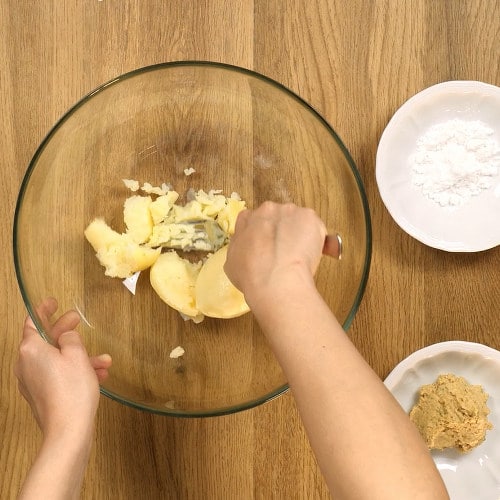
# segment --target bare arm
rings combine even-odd
[[[31,319],[27,318],[19,351],[19,357],[14,370],[19,382],[19,389],[28,402],[43,433],[42,445],[22,487],[19,498],[24,500],[46,498],[57,500],[79,498],[82,483],[92,444],[95,415],[99,399],[99,381],[106,379],[112,359],[107,355],[89,358],[78,334],[74,329],[79,321],[79,316],[71,311],[60,317],[51,328],[51,335],[57,343],[57,347],[48,344],[39,336]],[[47,299],[40,307],[39,313],[47,324],[57,308],[57,304],[54,299]]]
[[[331,492],[336,499],[443,499],[448,497],[440,476],[423,442],[415,428],[394,398],[355,348],[317,291],[313,279],[320,257],[325,234],[324,226],[310,210],[266,203],[254,212],[244,212],[238,220],[236,233],[231,242],[226,267],[227,274],[243,292],[286,375],[317,459]]]
[[[35,460],[24,482],[18,498],[24,500],[47,498],[58,500],[76,499],[80,498],[80,492],[92,444],[92,432],[90,431],[82,435],[65,435],[44,440]]]

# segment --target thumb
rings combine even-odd
[[[58,339],[58,343],[61,351],[61,353],[73,351],[74,352],[81,352],[87,355],[87,352],[83,344],[80,336],[78,332],[71,330],[61,334]]]

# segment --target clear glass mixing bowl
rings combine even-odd
[[[165,181],[182,194],[190,188],[239,193],[251,208],[266,200],[289,202],[314,208],[332,231],[338,231],[343,239],[343,260],[323,258],[316,276],[318,290],[347,330],[359,305],[367,279],[371,248],[369,209],[360,176],[346,148],[327,122],[299,97],[281,85],[255,72],[218,63],[198,62],[174,62],[143,68],[116,78],[87,95],[60,119],[36,151],[23,181],[17,203],[14,225],[14,252],[16,272],[24,301],[42,336],[51,337],[36,312],[36,307],[47,295],[58,299],[61,311],[78,309],[83,319],[79,328],[90,355],[107,352],[114,358],[110,376],[101,389],[104,394],[127,405],[162,414],[182,416],[218,415],[246,409],[271,399],[287,390],[287,382],[252,314],[228,320],[206,318],[200,325],[184,321],[178,313],[163,303],[150,286],[147,271],[140,274],[134,295],[119,280],[106,277],[83,233],[90,220],[101,215],[117,230],[123,230],[123,202],[128,193],[121,180],[125,178],[160,185]],[[169,353],[180,344],[185,350],[184,356],[170,360]],[[196,173],[186,177],[184,169],[193,167]]]

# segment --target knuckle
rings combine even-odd
[[[263,202],[260,207],[262,212],[267,213],[274,211],[275,207],[276,204],[274,202],[267,200]]]
[[[19,346],[19,357],[22,358],[30,358],[34,356],[36,351],[36,347],[33,342],[29,341],[22,341]]]

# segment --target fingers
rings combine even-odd
[[[98,379],[99,384],[103,383],[109,376],[109,374],[108,369],[96,369],[95,372]]]
[[[58,306],[57,300],[51,297],[47,297],[35,308],[36,313],[40,320],[45,331],[50,332],[50,319],[56,311]],[[35,335],[39,336],[38,331],[31,317],[27,316],[24,323],[23,332],[23,339],[27,339]]]
[[[107,379],[109,375],[109,371],[108,371],[112,364],[112,357],[108,354],[104,354],[97,356],[90,358],[90,362],[95,371],[96,375],[98,379],[99,383],[103,383]]]
[[[87,356],[87,352],[77,331],[69,331],[61,334],[58,341],[62,354],[66,353],[72,350],[79,352]],[[109,375],[108,371],[112,364],[112,357],[108,354],[102,354],[97,356],[89,357],[89,361],[97,376],[100,383],[104,381]]]
[[[66,329],[78,325],[79,319],[78,313],[71,311],[61,317],[56,323],[54,336],[57,341],[61,354],[74,353],[88,357],[87,352],[79,333],[71,329]],[[36,338],[46,347],[54,350],[54,346],[50,346],[46,344],[37,331],[31,318],[26,317],[23,333],[23,340],[20,348],[20,352],[26,352],[27,347],[31,345],[30,352],[34,346],[32,343]],[[101,355],[88,358],[90,364],[94,370],[100,383],[107,379],[109,375],[108,371],[112,364],[112,357],[108,354],[101,354]],[[21,381],[22,377],[19,359],[14,366],[14,373],[19,382],[19,389],[22,395],[26,398],[28,395]]]
[[[36,311],[42,322],[48,322],[52,316],[56,311],[58,307],[58,303],[56,299],[52,297],[47,297],[36,307]]]
[[[67,352],[74,351],[81,352],[87,355],[86,349],[82,342],[81,338],[78,332],[74,331],[67,331],[59,334],[58,342],[60,350],[63,354]]]
[[[71,310],[66,312],[51,325],[50,319],[54,314],[58,307],[57,300],[51,297],[47,297],[36,307],[36,312],[38,315],[45,333],[49,335],[56,343],[61,334],[68,331],[73,330],[77,327],[80,321],[80,315],[75,311]],[[23,335],[28,337],[37,332],[37,330],[32,319],[29,317],[26,319],[23,331]]]
[[[334,235],[326,235],[323,250],[323,254],[340,260],[342,256],[342,240],[339,234]]]
[[[75,311],[71,310],[63,314],[54,324],[51,329],[50,333],[53,340],[57,342],[61,334],[68,331],[74,330],[78,325],[80,321],[80,315]]]
[[[110,355],[108,354],[102,354],[98,356],[94,356],[90,358],[90,362],[92,366],[95,370],[100,369],[105,369],[109,368],[112,364],[112,359]]]

